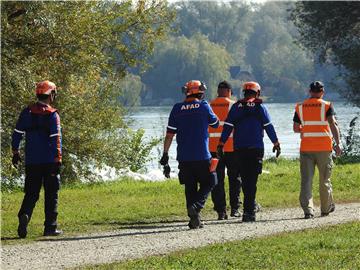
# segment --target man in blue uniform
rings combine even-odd
[[[217,183],[215,168],[210,169],[211,161],[211,157],[208,146],[209,135],[208,134],[208,126],[216,128],[219,124],[219,120],[212,110],[209,104],[203,99],[206,88],[205,84],[197,80],[193,80],[186,83],[182,90],[186,95],[185,101],[174,105],[170,114],[164,144],[164,152],[159,164],[164,165],[164,175],[169,176],[170,169],[168,165],[168,152],[174,136],[176,133],[177,149],[177,159],[179,163],[179,179],[180,183],[185,185],[185,191],[187,211],[190,220],[189,224],[190,229],[196,229],[202,227],[200,212],[204,206],[207,198],[213,187]]]
[[[16,167],[21,160],[19,150],[20,142],[25,134],[25,195],[20,209],[18,215],[19,221],[18,232],[19,238],[25,238],[27,234],[27,226],[31,218],[32,213],[39,196],[40,190],[43,183],[45,194],[45,209],[44,236],[56,236],[62,233],[57,227],[57,214],[58,192],[60,185],[60,168],[62,160],[62,149],[60,119],[56,109],[49,105],[55,100],[57,91],[55,84],[49,81],[42,81],[36,85],[36,93],[38,100],[36,103],[25,108],[21,113],[17,122],[16,127],[12,136],[12,144],[13,154],[12,163]]]
[[[223,147],[233,130],[234,151],[236,151],[239,170],[242,181],[242,185],[244,196],[244,205],[243,222],[250,222],[255,221],[255,206],[256,188],[258,176],[262,171],[262,160],[264,155],[263,130],[265,130],[268,136],[274,145],[273,152],[276,152],[276,157],[280,156],[280,145],[274,127],[271,122],[269,113],[262,103],[262,99],[259,99],[260,91],[260,85],[255,82],[246,82],[243,86],[244,99],[238,101],[232,106],[224,123],[224,127],[222,132],[217,151],[219,156],[223,156]]]

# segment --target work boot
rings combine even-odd
[[[330,206],[329,212],[327,213],[322,212],[321,215],[321,217],[323,217],[327,216],[331,213],[335,211],[335,206],[336,205],[332,204]]]
[[[43,236],[57,236],[62,234],[63,232],[63,231],[56,229],[52,230],[44,230],[44,232]]]
[[[203,228],[203,223],[201,221],[200,216],[191,216],[188,225],[190,229],[194,229]]]
[[[201,219],[199,213],[195,207],[192,206],[187,209],[188,215],[190,217],[190,221],[189,221],[188,225],[190,229],[195,229],[202,228],[203,226],[202,222],[201,224]]]
[[[242,217],[242,222],[255,222],[256,220],[255,214],[252,214],[244,213]]]
[[[228,215],[227,215],[226,211],[220,211],[222,212],[218,212],[218,220],[223,220],[228,219]]]
[[[314,215],[310,213],[306,213],[304,217],[304,219],[313,219],[314,217]]]
[[[241,214],[238,209],[231,209],[231,213],[230,216],[233,217],[241,217]]]
[[[22,214],[19,218],[19,223],[17,231],[20,238],[25,238],[27,235],[27,227],[29,220],[29,218],[27,214]]]

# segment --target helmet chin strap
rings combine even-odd
[[[56,92],[54,91],[53,90],[50,94],[50,102],[53,103],[55,101],[56,97]]]

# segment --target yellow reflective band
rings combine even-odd
[[[304,126],[305,126],[309,125],[307,126],[320,125],[328,125],[328,122],[326,121],[304,121]]]
[[[216,138],[220,138],[221,137],[221,133],[209,133],[209,137]],[[233,136],[232,132],[229,137],[233,137]]]
[[[305,137],[332,137],[329,133],[323,132],[307,132],[302,134],[304,138]]]

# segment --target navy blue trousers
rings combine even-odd
[[[39,195],[42,185],[44,185],[45,197],[45,220],[44,225],[46,230],[50,231],[56,229],[57,225],[57,219],[58,213],[57,209],[58,201],[58,193],[60,186],[60,175],[52,175],[53,168],[53,164],[38,164],[34,165],[26,165],[25,172],[25,185],[24,189],[25,195],[20,209],[18,215],[27,214],[30,220],[35,206],[39,198]]]
[[[244,213],[248,215],[255,215],[255,203],[257,187],[258,175],[262,173],[262,162],[264,154],[264,149],[258,148],[243,148],[239,149],[236,149],[236,158],[240,172],[242,183],[242,187],[244,195]]]
[[[199,211],[203,208],[208,197],[212,189],[217,183],[217,177],[215,172],[211,173],[209,169],[210,164],[210,160],[204,160],[202,161],[193,161],[179,162],[179,180],[181,184],[184,184],[185,188],[186,204],[187,208],[193,206]]]
[[[240,204],[241,179],[239,174],[239,170],[236,158],[236,152],[225,152],[223,158],[220,159],[216,171],[217,175],[218,183],[213,189],[211,193],[212,200],[214,204],[214,210],[218,212],[222,212],[226,210],[226,202],[225,185],[224,181],[225,177],[225,168],[227,169],[227,173],[229,182],[229,197],[231,209],[239,209]],[[216,157],[216,153],[211,153],[213,157]]]

